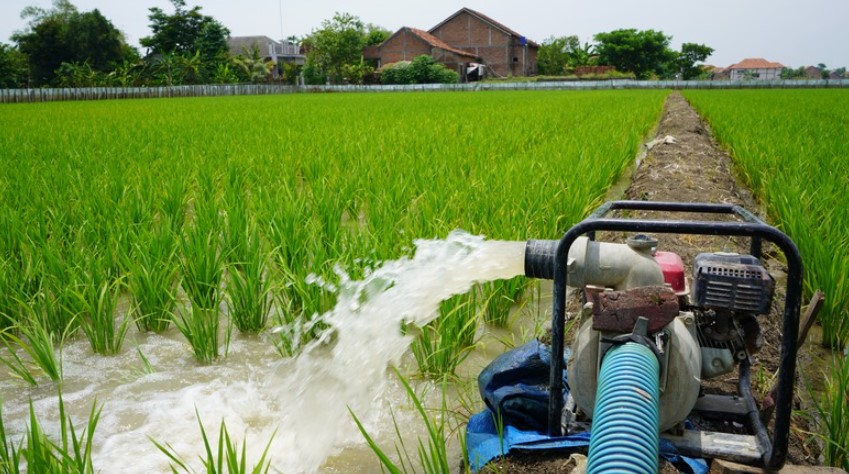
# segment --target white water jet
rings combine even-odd
[[[407,352],[412,338],[401,333],[402,322],[424,325],[436,317],[440,301],[469,290],[477,282],[511,278],[523,273],[524,242],[489,241],[457,231],[445,240],[417,240],[415,256],[388,262],[354,282],[341,273],[336,307],[321,317],[330,326],[320,339],[307,346],[299,357],[281,361],[269,343],[256,338],[235,338],[228,357],[211,366],[197,366],[176,330],[163,335],[138,334],[135,345],[148,357],[156,372],[143,374],[132,340],[127,340],[123,353],[114,357],[92,356],[85,340],[76,340],[64,350],[65,379],[62,385],[66,408],[81,428],[95,398],[104,408],[95,434],[94,467],[101,472],[168,472],[168,458],[154,447],[149,438],[166,443],[199,470],[203,446],[195,413],[196,409],[213,444],[217,442],[218,424],[224,419],[232,437],[240,442],[246,437],[249,463],[256,462],[274,433],[269,453],[273,472],[300,473],[322,472],[325,461],[347,447],[365,445],[348,412],[349,406],[370,429],[391,439],[392,427],[387,406],[406,399],[404,393],[387,375],[387,369]],[[50,434],[58,430],[56,391],[48,381],[36,389],[22,388],[20,381],[2,378],[0,384],[7,433],[20,436],[25,430],[30,397],[40,420]],[[346,472],[372,472],[378,464],[364,466],[345,466]]]

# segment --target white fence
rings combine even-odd
[[[603,89],[700,89],[827,88],[849,88],[849,79],[835,80],[780,80],[762,81],[754,80],[732,81],[650,81],[624,80],[524,82],[404,85],[355,85],[299,86],[277,85],[205,85],[158,87],[127,87],[4,89],[0,89],[0,103],[18,103],[87,100],[183,97],[200,97],[321,92],[397,92],[424,91],[475,91],[498,90],[580,90]]]

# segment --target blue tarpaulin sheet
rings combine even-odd
[[[551,437],[546,434],[550,353],[547,347],[536,340],[499,356],[479,376],[479,387],[487,408],[482,412],[472,416],[469,421],[466,436],[469,467],[475,472],[497,457],[516,451],[561,451],[566,452],[589,448],[590,432],[582,432],[567,436]],[[696,474],[705,474],[709,471],[705,460],[679,456],[673,444],[661,439],[660,444],[661,456],[676,466],[679,470]],[[500,407],[502,416],[500,433],[493,412]],[[566,375],[564,370],[564,387],[566,380]]]

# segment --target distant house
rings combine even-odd
[[[434,60],[459,73],[462,78],[465,64],[478,61],[478,57],[473,54],[451,46],[427,32],[419,29],[408,27],[402,27],[379,45],[368,48],[364,51],[364,58],[376,62],[377,67],[400,61],[410,61],[419,55],[431,55]]]
[[[539,45],[504,25],[481,13],[467,8],[463,8],[429,30],[429,33],[455,48],[469,52],[481,58],[482,62],[497,76],[526,76],[535,75],[537,71],[537,54]]]
[[[227,41],[230,54],[234,56],[240,55],[245,56],[251,55],[254,48],[258,50],[260,57],[267,61],[271,61],[275,66],[273,72],[276,77],[282,73],[283,64],[305,65],[305,56],[301,53],[299,45],[289,41],[278,42],[266,36],[239,36],[237,37],[229,37]]]
[[[822,70],[814,66],[809,66],[805,68],[805,79],[822,79]]]
[[[774,62],[770,62],[762,58],[747,58],[740,62],[732,65],[727,68],[730,73],[730,80],[752,79],[761,80],[768,80],[779,79],[781,72],[784,68],[782,64]]]
[[[485,66],[487,74],[493,74],[497,76],[527,76],[537,74],[537,54],[539,45],[500,23],[474,10],[463,8],[428,31],[404,26],[379,45],[366,48],[363,52],[364,58],[373,62],[377,67],[399,61],[410,61],[417,56],[425,54],[433,56],[436,61],[459,73],[462,79],[466,80],[468,71],[477,71],[469,75],[479,75],[480,71],[476,67],[481,63]]]

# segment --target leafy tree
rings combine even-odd
[[[538,67],[540,74],[551,75],[565,75],[572,69],[583,66],[588,66],[594,64],[594,47],[588,43],[581,44],[577,36],[573,35],[571,36],[557,37],[551,36],[543,42],[538,51],[537,60]]]
[[[306,51],[306,64],[304,70],[305,80],[311,83],[319,83],[325,80],[334,83],[339,83],[346,79],[346,73],[351,71],[351,66],[355,66],[361,62],[363,48],[369,45],[378,44],[386,39],[389,35],[388,31],[374,25],[366,25],[356,16],[346,13],[337,12],[332,19],[323,21],[320,29],[314,31],[303,40],[303,44]]]
[[[137,53],[127,44],[122,33],[96,9],[92,11],[81,13],[69,0],[54,0],[52,9],[47,10],[32,6],[24,9],[21,16],[30,19],[27,30],[12,36],[17,43],[20,51],[27,56],[32,77],[36,85],[48,84],[56,81],[56,72],[63,63],[74,64],[86,64],[95,72],[107,72],[125,60],[135,57]]]
[[[537,65],[539,73],[543,75],[565,75],[569,64],[571,51],[580,46],[580,42],[577,36],[573,36],[556,37],[552,36],[545,40],[541,44],[537,54]]]
[[[169,14],[157,7],[150,8],[149,18],[152,35],[142,38],[139,43],[149,50],[149,57],[154,58],[158,66],[167,67],[159,75],[165,84],[200,83],[212,79],[219,70],[217,65],[228,62],[228,50],[227,39],[230,31],[211,16],[202,15],[200,5],[187,9],[185,0],[171,0],[175,12]],[[177,68],[171,68],[172,61]]]
[[[201,6],[196,6],[187,10],[185,0],[170,0],[175,10],[173,14],[168,14],[158,7],[153,7],[149,9],[150,28],[153,34],[140,39],[140,44],[144,47],[149,49],[151,54],[177,53],[182,54],[194,54],[199,48],[198,42],[206,25],[217,22],[214,18],[201,14]],[[225,28],[221,27],[219,31],[224,32],[224,40],[226,45],[226,36],[230,32]],[[207,37],[206,41],[212,39]]]
[[[378,45],[387,39],[391,36],[392,32],[386,29],[373,24],[368,24],[366,28],[366,35],[365,42],[364,46]]]
[[[265,60],[257,44],[253,44],[250,49],[246,50],[243,54],[239,55],[232,60],[239,67],[242,79],[255,83],[259,83],[266,82],[270,76],[274,66],[273,62]]]
[[[784,68],[780,73],[780,79],[802,79],[806,78],[806,68],[803,66],[796,68]]]
[[[599,64],[613,66],[621,72],[631,72],[639,79],[646,79],[653,75],[662,76],[666,73],[675,54],[669,47],[670,38],[659,31],[651,30],[621,29],[605,33],[595,34],[596,48]]]
[[[16,47],[0,43],[0,88],[13,88],[26,87],[28,80],[28,73],[26,56],[17,49]]]
[[[705,74],[701,66],[696,66],[696,62],[704,62],[714,51],[714,49],[702,44],[688,43],[683,43],[680,52],[676,54],[675,64],[677,70],[681,75],[683,79],[688,80],[697,78]]]

